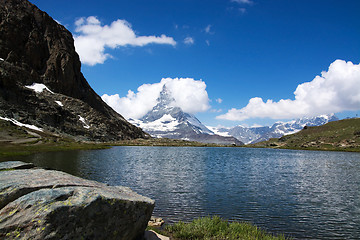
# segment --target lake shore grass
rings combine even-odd
[[[153,138],[147,139],[142,139],[126,140],[114,142],[87,142],[75,141],[71,139],[62,138],[60,139],[51,138],[45,139],[34,139],[35,140],[29,142],[23,143],[0,142],[0,159],[4,158],[28,155],[41,152],[61,151],[78,150],[95,150],[111,148],[113,146],[157,146],[188,147],[232,147],[230,146],[226,146],[214,144],[210,144],[180,140],[170,139],[157,139]]]
[[[281,235],[273,235],[249,223],[239,222],[229,222],[217,216],[207,217],[198,218],[189,223],[180,222],[170,225],[168,225],[161,229],[153,227],[147,229],[151,230],[175,240],[189,240],[187,239],[196,240],[236,240],[240,239],[247,240],[256,240],[254,239],[263,240],[282,240],[289,239]]]
[[[59,151],[82,150],[94,150],[107,149],[116,146],[147,146],[170,147],[232,147],[255,148],[272,148],[279,149],[302,150],[329,151],[356,152],[360,152],[360,148],[343,148],[331,146],[312,147],[280,146],[278,139],[270,140],[264,144],[240,146],[232,146],[202,143],[171,139],[142,139],[126,140],[114,142],[87,142],[75,141],[71,139],[43,139],[41,140],[35,140],[32,142],[16,144],[5,142],[0,142],[0,159],[4,159],[13,157],[33,154],[43,152]]]
[[[61,141],[57,142],[53,142],[26,144],[18,144],[4,143],[0,143],[0,159],[5,159],[9,157],[23,156],[43,152],[59,151],[82,150],[96,150],[109,148],[112,147],[107,144],[99,143],[101,144],[95,143],[74,142],[72,141]]]
[[[8,122],[4,121],[0,121],[0,159],[25,155],[41,152],[74,150],[93,150],[109,148],[112,146],[161,146],[184,147],[235,147],[268,148],[302,150],[332,151],[355,152],[360,152],[360,119],[347,119],[330,123],[317,127],[309,127],[295,134],[285,136],[279,139],[271,139],[267,141],[243,146],[221,145],[215,144],[164,138],[152,138],[125,140],[113,142],[92,142],[76,141],[72,138],[58,136],[54,134],[34,131],[30,132],[27,128],[15,126]]]

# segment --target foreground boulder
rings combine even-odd
[[[24,163],[24,167],[18,163],[0,163],[0,239],[12,239],[16,238],[27,239],[121,239],[128,240],[141,238],[153,211],[155,201],[137,194],[128,188],[119,186],[109,186],[93,181],[83,179],[58,171],[38,169]],[[28,167],[31,169],[20,169]]]

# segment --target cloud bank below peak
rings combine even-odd
[[[353,111],[360,110],[360,64],[355,64],[341,60],[335,60],[329,67],[328,71],[322,71],[321,76],[317,76],[310,82],[306,82],[299,85],[294,92],[295,100],[287,99],[282,99],[276,103],[270,99],[264,102],[262,98],[257,97],[251,98],[246,106],[240,109],[232,108],[226,113],[215,118],[219,119],[237,121],[242,121],[247,119],[256,118],[287,119],[299,118],[306,116],[315,116],[323,114],[336,113],[344,111]]]
[[[114,21],[109,25],[102,25],[96,16],[91,16],[87,18],[79,18],[75,23],[76,27],[75,32],[78,34],[74,36],[76,50],[80,57],[82,63],[91,66],[104,63],[111,55],[105,52],[106,48],[114,49],[123,46],[144,46],[150,44],[165,44],[175,46],[176,42],[173,38],[165,35],[157,36],[137,36],[130,23],[125,20],[117,19],[119,20]]]
[[[130,90],[125,97],[120,97],[119,94],[110,95],[106,94],[102,95],[102,99],[111,107],[126,118],[139,119],[152,109],[157,104],[157,100],[164,85],[165,85],[175,100],[174,105],[180,107],[184,112],[191,113],[203,112],[208,110],[210,108],[208,95],[206,89],[206,84],[201,80],[195,80],[192,78],[163,78],[159,83],[149,84],[143,84],[138,88],[136,93]]]

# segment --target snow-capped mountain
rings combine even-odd
[[[271,126],[257,127],[249,127],[237,126],[230,128],[224,128],[208,127],[215,133],[224,136],[232,136],[245,143],[246,144],[255,143],[268,140],[271,138],[279,138],[283,136],[295,133],[301,130],[306,126],[319,126],[327,123],[333,121],[339,120],[333,113],[328,115],[323,115],[315,117],[306,117],[291,121],[287,122],[277,122]]]
[[[157,105],[155,107],[139,120],[129,119],[129,121],[154,137],[163,138],[181,139],[206,143],[229,144],[242,145],[243,143],[233,137],[227,137],[216,135],[199,121],[194,115],[183,112],[181,108],[177,107],[174,103],[175,101],[168,89],[164,86],[157,101]]]

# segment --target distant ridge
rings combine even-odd
[[[285,135],[292,134],[297,132],[301,130],[306,126],[319,126],[327,123],[333,121],[340,120],[333,113],[328,115],[323,115],[315,117],[306,117],[287,122],[277,122],[271,126],[259,127],[249,127],[237,126],[230,128],[218,128],[210,127],[211,130],[218,134],[226,136],[232,136],[245,143],[246,144],[251,144],[259,142],[268,140],[271,138],[279,138]]]
[[[354,118],[352,119],[346,119],[337,121],[333,121],[321,126],[306,127],[299,132],[276,139],[270,139],[270,140],[254,144],[251,146],[260,147],[285,148],[296,149],[319,150],[353,151],[360,152],[360,118]]]

